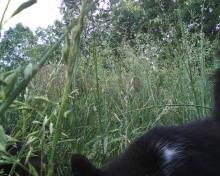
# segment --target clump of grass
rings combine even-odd
[[[213,63],[209,64],[205,59],[212,57],[214,52],[214,43],[212,47],[206,38],[190,33],[185,28],[184,35],[180,38],[174,38],[173,42],[151,41],[150,36],[139,36],[146,39],[146,44],[138,45],[135,49],[124,43],[120,47],[120,51],[123,56],[123,63],[119,63],[115,60],[110,47],[106,46],[104,50],[101,47],[92,45],[96,48],[93,54],[93,58],[89,61],[85,61],[87,65],[92,65],[86,72],[93,82],[90,92],[79,92],[78,96],[70,102],[71,106],[75,108],[67,115],[72,118],[67,118],[64,123],[64,129],[73,142],[68,142],[64,145],[75,152],[85,154],[99,164],[124,150],[127,145],[135,138],[147,130],[158,125],[180,124],[203,117],[211,111],[212,107],[211,85],[209,81],[209,77],[212,73],[214,69]],[[83,67],[84,62],[82,59],[77,66],[77,73]]]

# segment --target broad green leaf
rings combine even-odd
[[[25,9],[31,6],[37,2],[37,0],[29,0],[25,2],[20,5],[15,11],[12,15],[11,18],[19,13]]]
[[[14,88],[15,84],[17,80],[18,75],[18,71],[16,72],[15,72],[7,77],[5,81],[6,81],[7,85],[5,89],[5,93],[7,97],[10,93],[11,93]]]
[[[24,71],[24,75],[26,79],[27,78],[32,74],[33,70],[33,64],[31,63],[29,63],[26,67]]]
[[[6,146],[7,140],[5,132],[2,126],[0,124],[0,151],[1,151],[5,152],[6,148]]]

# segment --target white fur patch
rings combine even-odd
[[[166,141],[158,141],[154,146],[158,149],[158,153],[161,157],[162,161],[162,163],[161,167],[165,176],[169,176],[172,175],[172,174],[175,169],[176,168],[183,164],[184,164],[184,147],[182,144],[178,143],[170,143]]]
[[[165,163],[169,163],[170,162],[175,158],[177,157],[177,153],[178,153],[177,149],[173,148],[171,148],[166,146],[164,147],[163,148],[163,156],[165,160]]]

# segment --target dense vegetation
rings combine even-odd
[[[68,93],[68,100],[65,106],[65,112],[59,127],[62,131],[56,144],[55,160],[57,165],[56,169],[57,175],[69,175],[68,159],[71,153],[84,153],[99,165],[124,150],[133,139],[152,127],[163,125],[179,124],[206,116],[212,109],[211,75],[215,69],[219,67],[219,59],[215,54],[219,44],[220,16],[220,5],[218,0],[116,0],[99,1],[90,10],[86,18],[80,44],[77,48],[77,56],[73,64],[73,73],[71,79],[71,87]],[[56,124],[62,104],[63,88],[68,79],[67,75],[69,63],[61,54],[70,40],[70,35],[67,35],[65,40],[48,56],[44,67],[39,71],[26,88],[24,87],[10,106],[4,113],[0,114],[0,123],[11,137],[28,143],[27,150],[41,150],[44,155],[46,166],[51,156],[50,153],[57,128]],[[76,19],[80,12],[80,2],[75,0],[64,0],[60,9],[63,16],[63,21],[57,21],[46,29],[39,28],[35,32],[20,24],[4,32],[0,41],[0,106],[1,108],[17,85],[22,82],[30,68],[37,64],[41,58],[62,36],[64,32],[63,28],[71,23],[72,18]]]

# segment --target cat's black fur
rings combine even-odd
[[[71,161],[72,169],[74,176],[220,176],[220,69],[218,69],[215,74],[214,95],[214,108],[212,117],[206,119],[193,122],[192,123],[180,126],[160,127],[155,128],[146,133],[131,144],[125,152],[101,169],[96,168],[87,158],[81,155],[77,154],[72,155]]]

